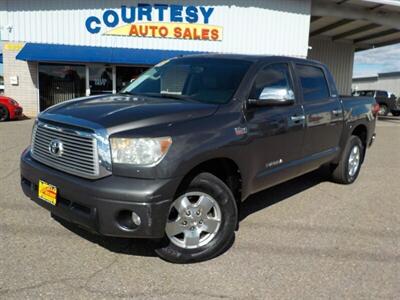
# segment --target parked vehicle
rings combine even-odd
[[[13,99],[9,97],[3,96],[0,95],[0,122],[8,120],[11,120],[16,119],[22,116],[23,109],[19,104],[18,102]]]
[[[380,106],[380,108],[379,115],[386,116],[391,112],[394,116],[400,116],[400,103],[399,99],[397,99],[395,95],[386,91],[380,90],[361,90],[353,92],[353,96],[372,97],[374,97],[377,102]]]
[[[103,235],[133,238],[158,238],[157,254],[168,261],[182,263],[201,261],[217,256],[227,248],[238,225],[239,204],[252,194],[326,165],[330,166],[333,180],[343,184],[351,184],[357,179],[367,148],[375,139],[375,126],[378,106],[372,97],[340,97],[331,74],[325,66],[317,62],[292,58],[231,55],[198,55],[168,60],[147,71],[119,94],[88,97],[62,103],[52,107],[40,114],[34,126],[31,146],[24,151],[21,158],[21,185],[26,195],[58,217],[72,222]]]

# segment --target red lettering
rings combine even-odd
[[[137,28],[136,25],[131,25],[130,31],[129,34],[130,36],[135,35],[133,36],[138,36]]]
[[[202,34],[201,36],[202,40],[209,40],[209,29],[202,29]]]
[[[159,33],[161,37],[166,37],[168,35],[168,31],[167,27],[163,26],[162,25],[159,29]]]
[[[186,39],[192,39],[192,34],[190,30],[190,28],[185,28],[183,35],[183,38]]]
[[[182,29],[179,27],[175,27],[174,30],[174,34],[175,38],[182,38]]]
[[[140,35],[145,36],[149,35],[148,34],[148,26],[144,26],[140,25],[139,27],[139,31]]]
[[[159,27],[153,25],[148,27],[150,28],[152,37],[155,37],[156,35],[156,31],[158,28]]]
[[[194,28],[193,31],[193,39],[197,40],[201,39],[201,35],[199,33],[198,35],[197,28]]]
[[[219,39],[219,33],[218,29],[212,29],[211,32],[211,39],[214,40],[214,41]]]

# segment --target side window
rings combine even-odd
[[[321,68],[307,65],[302,65],[298,64],[296,67],[300,78],[301,84],[303,90],[304,100],[306,102],[310,102],[325,99],[330,97],[330,93],[326,78],[322,69]]]
[[[285,90],[289,93],[293,95],[293,86],[291,80],[288,64],[281,63],[270,65],[259,71],[257,75],[249,98],[255,99],[259,99],[262,93],[265,88],[273,88]]]
[[[377,91],[377,97],[387,98],[388,97],[388,93],[384,91]]]

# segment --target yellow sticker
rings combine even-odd
[[[41,180],[39,182],[38,193],[38,197],[43,200],[53,205],[56,205],[57,197],[57,189],[56,187]]]

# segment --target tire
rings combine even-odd
[[[381,116],[387,116],[389,112],[388,106],[384,104],[382,104],[381,106],[380,104],[380,109],[378,113]]]
[[[7,121],[9,118],[9,112],[7,108],[8,107],[4,107],[6,106],[0,104],[0,122]]]
[[[392,115],[398,117],[396,116],[400,116],[400,111],[394,111],[396,112],[392,112]]]
[[[223,253],[232,243],[234,239],[234,232],[236,228],[238,220],[238,211],[235,199],[229,187],[221,180],[215,176],[209,173],[199,173],[172,203],[166,226],[166,233],[164,238],[155,250],[158,255],[165,260],[175,263],[193,263],[211,259]]]
[[[331,169],[332,180],[337,183],[344,184],[350,184],[354,182],[357,178],[359,174],[363,160],[364,156],[364,147],[359,137],[355,136],[351,136],[349,139],[343,152],[339,164],[332,166]],[[358,158],[358,162],[356,166],[356,161],[357,155],[355,151],[357,148]],[[355,158],[352,161],[351,157]]]

